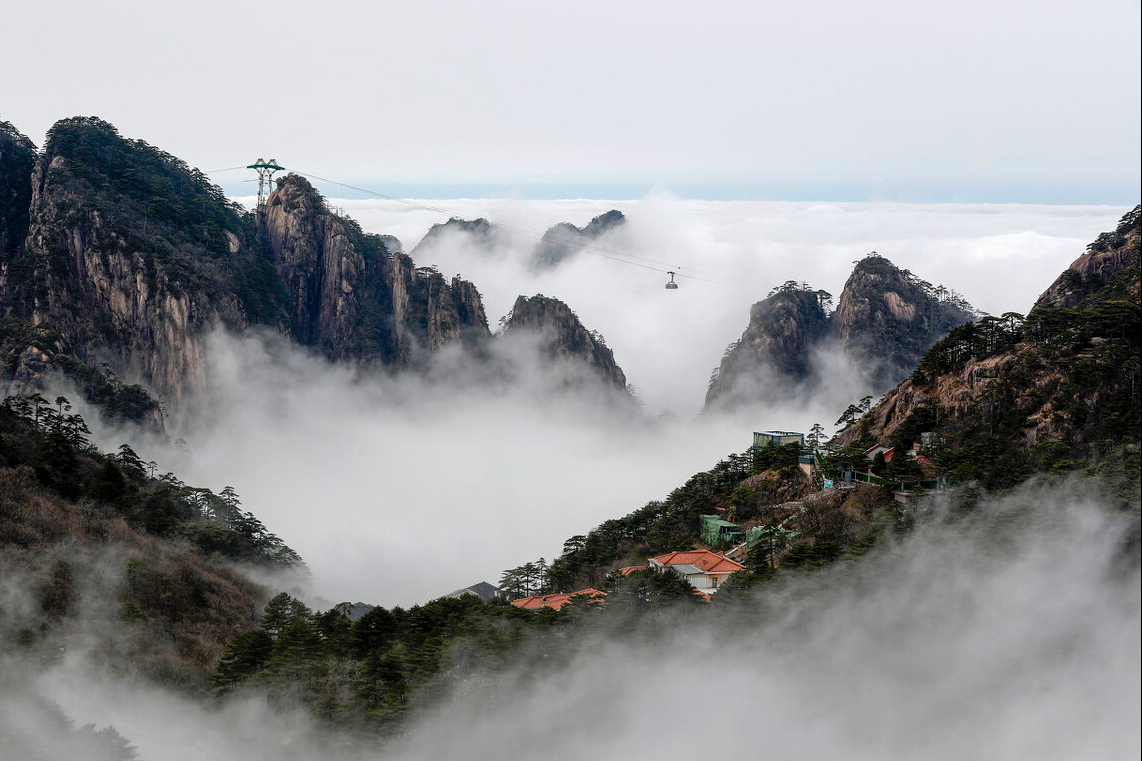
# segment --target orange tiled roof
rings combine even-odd
[[[617,569],[616,573],[621,576],[627,576],[635,571],[648,569],[649,565],[631,565],[633,566],[628,566]]]
[[[714,573],[731,572],[743,570],[744,566],[719,554],[702,548],[701,550],[679,551],[658,556],[652,559],[665,566],[678,565],[694,565],[706,573]]]
[[[544,595],[536,595],[518,599],[511,602],[518,607],[530,610],[537,610],[544,607],[548,607],[558,611],[574,597],[578,595],[588,595],[593,603],[602,603],[606,593],[591,588],[588,588],[570,593],[555,593]]]

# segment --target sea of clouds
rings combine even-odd
[[[490,253],[454,241],[417,254],[417,262],[472,279],[482,291],[493,326],[519,294],[545,293],[570,303],[588,327],[602,332],[640,396],[640,410],[619,410],[586,392],[554,393],[557,371],[519,350],[515,381],[488,383],[482,375],[386,376],[334,365],[268,335],[212,335],[208,351],[210,391],[194,414],[172,419],[170,432],[184,447],[96,425],[95,439],[106,449],[128,439],[142,455],[194,485],[236,487],[246,506],[306,559],[313,576],[302,594],[318,608],[346,599],[390,606],[423,602],[538,557],[555,557],[565,539],[664,496],[695,473],[750,445],[752,430],[829,425],[861,390],[838,379],[819,394],[721,416],[699,414],[709,372],[747,323],[749,305],[788,279],[839,293],[854,261],[874,249],[933,283],[944,283],[987,312],[1024,311],[1099,232],[1113,228],[1124,209],[1085,207],[718,203],[656,197],[637,201],[447,201],[434,204],[540,233],[558,220],[583,225],[594,215],[619,207],[631,220],[599,245],[709,274],[669,293],[658,272],[585,253],[552,273],[532,273],[527,258],[535,239],[507,233]],[[922,530],[853,572],[842,570],[784,589],[787,608],[778,618],[681,628],[649,647],[630,639],[587,646],[564,672],[532,684],[525,664],[496,701],[459,696],[386,758],[618,758],[666,748],[722,753],[799,753],[814,758],[959,758],[986,755],[993,758],[1123,758],[1138,753],[1138,564],[1114,571],[1110,560],[1123,547],[1121,522],[1087,494],[1029,489],[1020,496],[1045,511],[1032,527],[993,542],[988,529]],[[143,686],[91,679],[78,660],[48,673],[31,686],[36,695],[56,700],[80,723],[113,724],[149,759],[325,757],[309,743],[306,719],[268,716],[256,698],[213,712]],[[395,204],[333,200],[374,232],[398,235],[409,251],[439,215]]]
[[[710,372],[748,323],[749,306],[785,280],[804,281],[838,295],[855,261],[873,249],[928,280],[955,289],[986,312],[1023,311],[1099,232],[1113,228],[1123,210],[1103,207],[779,203],[680,201],[664,195],[636,201],[449,200],[431,205],[501,223],[490,250],[453,237],[416,252],[417,264],[464,276],[479,286],[493,328],[520,294],[544,293],[567,301],[588,328],[602,332],[642,403],[641,414],[619,414],[589,396],[550,393],[549,368],[522,354],[517,361],[524,370],[515,385],[489,387],[455,374],[442,381],[372,375],[337,366],[268,336],[213,336],[209,347],[210,391],[195,415],[172,421],[171,434],[188,442],[185,450],[127,435],[145,456],[194,485],[235,487],[247,507],[305,558],[313,574],[311,594],[318,605],[346,600],[408,605],[484,580],[495,583],[504,569],[559,553],[565,539],[664,496],[691,475],[750,445],[753,429],[807,430],[816,421],[830,427],[847,404],[865,393],[858,369],[839,364],[824,393],[790,395],[788,403],[742,410],[731,416],[699,415]],[[561,220],[580,225],[614,207],[630,220],[598,241],[597,247],[641,262],[677,262],[682,288],[668,292],[661,273],[585,251],[551,272],[534,272],[529,258],[537,235]],[[372,232],[396,235],[409,251],[444,214],[393,202],[331,200]],[[122,431],[98,431],[103,446],[117,447]]]
[[[727,454],[747,449],[754,429],[807,430],[816,421],[830,427],[847,404],[864,394],[858,369],[838,364],[826,390],[726,416],[700,415],[706,384],[724,349],[747,326],[749,306],[785,280],[796,279],[838,295],[855,261],[873,249],[928,280],[955,289],[986,312],[1024,311],[1098,233],[1114,227],[1123,209],[1099,207],[772,203],[681,201],[664,195],[637,201],[452,200],[431,202],[469,218],[482,217],[538,235],[560,220],[583,226],[591,217],[618,207],[630,221],[598,241],[599,248],[707,273],[667,292],[662,274],[584,251],[554,271],[534,273],[529,257],[536,238],[498,230],[492,250],[477,250],[458,237],[416,252],[417,264],[468,277],[480,288],[493,327],[519,294],[543,293],[567,301],[587,327],[602,332],[643,405],[641,414],[618,414],[589,396],[550,394],[549,367],[521,355],[521,379],[511,387],[484,387],[478,378],[435,381],[370,375],[331,364],[265,336],[213,336],[209,353],[211,388],[200,413],[171,429],[189,444],[185,451],[136,440],[140,451],[192,484],[218,489],[232,484],[249,508],[307,560],[316,601],[359,600],[383,605],[414,604],[483,580],[495,583],[504,569],[559,553],[565,539],[657,499]],[[392,202],[332,200],[371,232],[397,235],[409,251],[443,214]],[[115,446],[121,433],[109,430],[100,441]]]

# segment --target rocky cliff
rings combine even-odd
[[[263,212],[249,213],[231,203],[203,174],[143,141],[122,138],[113,126],[93,117],[60,120],[49,132],[42,154],[9,125],[0,125],[0,305],[4,321],[0,328],[5,377],[11,390],[27,391],[61,368],[85,388],[122,386],[119,376],[142,383],[174,405],[205,388],[205,337],[215,326],[239,333],[253,326],[267,327],[332,359],[395,367],[423,367],[434,352],[453,344],[477,350],[490,336],[480,296],[474,285],[458,278],[448,281],[432,268],[418,268],[391,236],[366,235],[354,221],[330,212],[319,194],[301,176],[282,177]]]
[[[825,309],[829,294],[787,286],[778,289],[766,298],[751,307],[749,324],[740,340],[728,347],[721,364],[711,381],[706,397],[706,406],[731,406],[761,399],[775,399],[789,392],[788,384],[806,381],[812,372],[812,351],[828,333],[829,319]]]
[[[625,223],[625,216],[619,210],[611,210],[603,214],[595,217],[584,227],[579,227],[569,223],[561,223],[549,228],[535,248],[532,255],[532,267],[537,270],[552,269],[580,251],[583,246],[590,245],[606,233]]]
[[[585,367],[591,375],[623,393],[627,393],[626,378],[600,334],[585,328],[572,310],[562,301],[539,294],[531,297],[519,296],[505,321],[503,335],[508,336],[529,333],[539,337],[540,351],[545,358],[562,365],[572,372]]]
[[[1032,311],[1047,307],[1075,308],[1085,306],[1103,297],[1105,288],[1126,268],[1138,265],[1133,259],[1137,253],[1139,231],[1142,220],[1142,206],[1137,206],[1124,216],[1114,231],[1104,233],[1088,246],[1086,252],[1075,260],[1038,299]],[[1133,291],[1124,295],[1139,299],[1139,292],[1136,285]]]
[[[937,288],[892,264],[889,260],[874,253],[860,260],[845,285],[831,322],[831,331],[849,356],[862,366],[870,369],[874,388],[883,391],[908,375],[929,347],[954,327],[976,317],[969,304],[949,295],[946,289]]]
[[[414,256],[425,254],[437,246],[454,244],[461,246],[464,250],[483,256],[491,255],[496,249],[498,237],[497,231],[490,221],[484,218],[468,220],[453,216],[447,222],[434,224],[410,253]]]
[[[1102,234],[1039,298],[1025,319],[1014,312],[957,327],[925,354],[912,376],[890,391],[878,405],[839,434],[841,443],[883,442],[906,448],[918,441],[920,432],[931,432],[936,443],[931,454],[955,481],[979,479],[987,486],[1005,486],[1036,470],[1067,469],[1124,444],[1137,445],[1142,424],[1142,320],[1140,316],[1142,207],[1135,207],[1113,233]]]
[[[875,253],[859,261],[844,287],[836,310],[829,314],[833,296],[824,291],[813,290],[806,284],[789,281],[751,308],[750,322],[740,340],[728,347],[719,368],[714,372],[706,397],[706,408],[730,408],[744,403],[786,400],[794,387],[811,388],[823,380],[829,369],[819,367],[818,358],[826,352],[846,357],[854,373],[863,376],[869,392],[879,393],[906,377],[926,350],[953,327],[971,320],[975,315],[969,304],[943,287],[934,287]]]
[[[300,344],[315,347],[332,360],[355,360],[401,367],[422,365],[431,353],[453,343],[475,348],[490,336],[479,293],[472,284],[455,277],[450,283],[432,268],[417,268],[409,256],[389,251],[380,235],[365,235],[354,221],[331,214],[318,193],[301,176],[291,175],[280,179],[259,220],[290,307],[292,333]]]
[[[84,358],[103,358],[122,373],[140,379],[172,401],[202,388],[204,377],[204,333],[214,323],[239,331],[246,327],[251,309],[242,286],[257,282],[265,273],[249,224],[204,177],[177,159],[142,142],[122,139],[111,125],[96,119],[78,118],[60,121],[50,131],[31,178],[28,232],[22,249],[6,265],[5,313],[36,325],[50,325],[65,346]]]

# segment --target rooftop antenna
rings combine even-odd
[[[275,159],[265,160],[259,157],[255,163],[247,166],[246,168],[256,170],[258,174],[258,190],[257,209],[262,210],[270,192],[271,184],[274,173],[278,171],[284,171],[285,168],[277,164]]]

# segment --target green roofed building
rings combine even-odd
[[[760,449],[771,443],[776,446],[781,446],[795,443],[802,447],[805,445],[804,434],[798,432],[780,431],[753,432],[753,447]]]
[[[731,545],[739,541],[741,534],[740,528],[736,524],[723,520],[716,515],[701,515],[701,540],[711,547]]]

